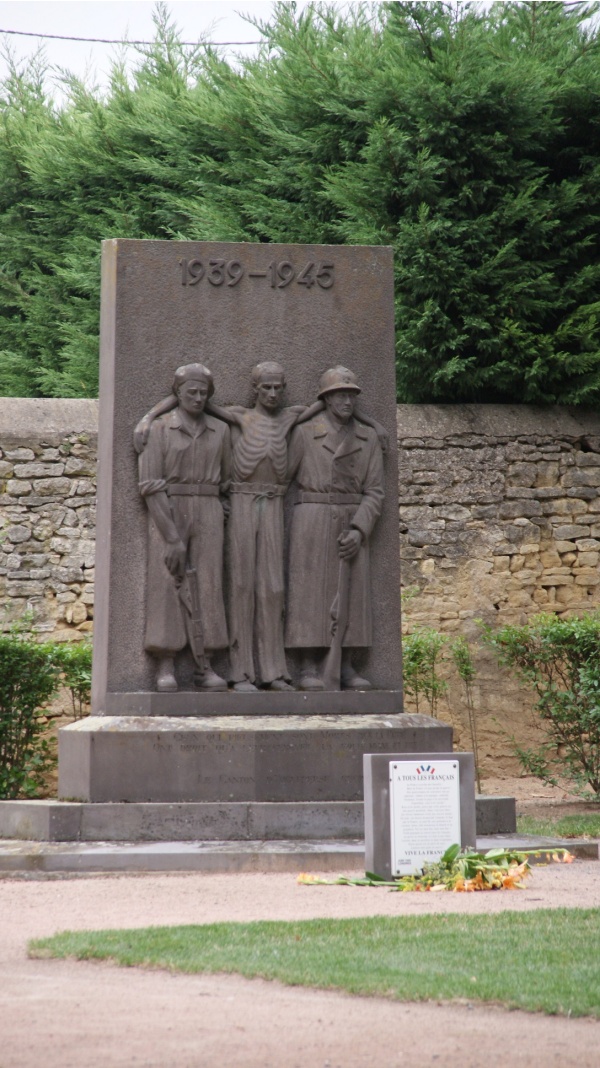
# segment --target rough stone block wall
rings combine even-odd
[[[479,619],[494,625],[524,621],[537,611],[578,612],[600,606],[600,415],[557,408],[545,410],[516,406],[467,406],[399,406],[398,414],[400,452],[400,520],[403,585],[411,590],[404,613],[404,629],[430,625],[451,637],[463,634],[476,646],[477,677],[475,695],[483,769],[488,775],[517,773],[519,764],[510,751],[507,733],[526,743],[531,739],[530,701],[518,683],[499,668],[490,653],[479,644]],[[0,398],[0,629],[5,630],[28,609],[39,637],[74,641],[88,635],[93,626],[95,477],[97,432],[97,403],[85,400],[28,400]],[[459,748],[470,749],[464,694],[448,665],[443,667],[451,686],[438,714],[454,723]]]
[[[517,406],[399,406],[401,555],[403,586],[411,588],[404,615],[404,629],[430,625],[451,637],[461,634],[476,644],[480,641],[480,620],[493,626],[523,622],[539,611],[578,612],[600,608],[600,415],[556,408],[546,410]],[[532,740],[531,702],[519,684],[498,667],[491,653],[480,645],[476,650],[477,675],[475,698],[483,769],[489,774],[518,772],[519,766],[508,745],[507,734],[526,744]],[[440,706],[441,716],[454,722],[460,748],[470,748],[463,688],[446,667],[451,690]]]
[[[0,629],[6,630],[27,611],[33,614],[33,630],[43,636],[57,640],[76,640],[85,636],[93,627],[97,418],[97,403],[85,400],[42,400],[1,398],[0,403]]]

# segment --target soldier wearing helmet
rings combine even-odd
[[[355,670],[353,651],[366,649],[372,644],[369,539],[382,507],[384,497],[382,450],[375,430],[357,421],[354,416],[357,397],[361,391],[354,372],[340,366],[327,370],[320,379],[319,398],[325,402],[326,410],[294,430],[290,441],[288,474],[298,485],[298,499],[293,511],[290,539],[289,588],[286,624],[286,648],[302,650],[301,689],[318,690],[324,688],[319,668],[332,638],[332,607],[338,594],[339,559],[351,561],[348,623],[343,637],[342,688],[369,689],[371,684]]]

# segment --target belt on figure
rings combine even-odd
[[[360,504],[363,498],[361,494],[334,492],[327,493],[300,491],[297,503],[302,504],[314,503],[336,505],[349,505]]]
[[[191,483],[172,483],[166,485],[166,492],[168,496],[213,496],[218,497],[220,492],[219,485],[213,484]]]
[[[256,497],[272,498],[284,496],[287,490],[287,484],[282,485],[240,482],[232,482],[230,485],[230,493],[234,494],[238,493],[250,495]]]

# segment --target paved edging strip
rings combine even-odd
[[[120,843],[104,842],[74,843],[36,843],[12,840],[0,843],[0,872],[131,872],[194,871],[207,873],[328,871],[364,870],[364,844],[363,840],[327,841],[286,841]],[[565,847],[576,857],[598,860],[598,841],[577,841],[535,838],[531,836],[490,836],[477,841],[478,848],[484,851],[496,847],[511,849],[540,849],[549,852]]]

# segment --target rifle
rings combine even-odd
[[[204,638],[197,581],[197,573],[195,569],[186,568],[185,575],[178,588],[178,595],[185,610],[184,614],[185,626],[192,655],[200,675],[204,675],[206,668],[206,663],[204,643]]]
[[[349,622],[349,603],[351,560],[345,559],[340,559],[339,566],[337,593],[332,603],[330,611],[332,621],[331,625],[332,637],[330,648],[325,661],[322,678],[324,691],[341,691],[341,667],[343,639]]]

